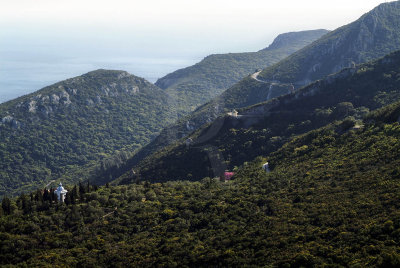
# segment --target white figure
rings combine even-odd
[[[66,194],[68,191],[64,189],[61,182],[60,183],[58,187],[54,192],[57,196],[59,201],[60,202],[64,202]]]

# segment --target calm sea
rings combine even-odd
[[[137,76],[142,77],[151,82],[154,82],[165,75],[178,69],[192,65],[201,59],[197,58],[150,58],[137,57],[133,58],[120,58],[90,59],[78,58],[50,60],[27,61],[23,59],[9,60],[2,60],[0,70],[0,103],[7,101],[32,92],[62,80],[80,75],[96,69],[105,69],[124,70]]]

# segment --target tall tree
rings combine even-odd
[[[2,208],[5,215],[10,215],[11,213],[11,201],[8,197],[4,197],[2,201]]]

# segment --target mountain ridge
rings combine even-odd
[[[269,47],[260,50],[256,52],[230,53],[224,54],[213,54],[206,57],[201,61],[191,66],[177,70],[157,80],[156,85],[168,91],[175,99],[178,107],[184,107],[188,106],[193,110],[217,95],[256,69],[263,68],[277,62],[287,56],[317,39],[329,31],[321,29],[319,30],[313,30],[297,32],[285,33],[278,36]],[[178,111],[179,115],[185,115],[185,114]]]
[[[383,3],[368,12],[355,21],[329,33],[309,46],[306,47],[297,53],[285,59],[278,64],[263,70],[259,75],[262,80],[277,80],[287,83],[292,83],[297,87],[303,86],[314,80],[321,78],[321,74],[328,74],[337,72],[346,67],[350,67],[353,63],[357,64],[381,57],[399,48],[400,32],[398,31],[399,21],[398,16],[400,8],[400,1],[396,1],[388,3]],[[301,66],[302,69],[290,68],[290,65]],[[282,69],[291,71],[286,73],[281,72]]]

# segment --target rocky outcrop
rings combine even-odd
[[[148,86],[151,84],[144,82],[124,71],[110,71],[100,70],[107,75],[111,73],[113,81],[107,83],[98,87],[96,96],[86,96],[89,93],[85,91],[88,86],[84,84],[88,82],[88,77],[94,79],[93,75],[97,73],[98,71],[91,72],[81,77],[72,78],[52,86],[44,92],[48,92],[47,94],[42,92],[35,95],[31,96],[23,101],[18,103],[15,107],[23,112],[26,112],[30,115],[38,115],[47,116],[64,107],[68,107],[75,102],[82,102],[88,106],[101,105],[104,97],[117,97],[125,95],[134,95],[140,93],[140,86]],[[134,85],[137,80],[139,85]],[[80,95],[85,96],[82,99]]]
[[[0,126],[3,125],[8,125],[12,127],[13,129],[17,129],[21,127],[22,124],[11,116],[9,115],[6,116],[1,119]]]
[[[48,115],[61,106],[69,106],[72,102],[70,98],[70,95],[63,87],[61,92],[47,95],[38,94],[30,98],[26,101],[21,104],[17,104],[16,108],[25,107],[28,113],[35,114],[39,112],[44,115]],[[72,94],[77,94],[77,89],[73,90],[69,90]],[[58,88],[61,89],[61,86]]]

